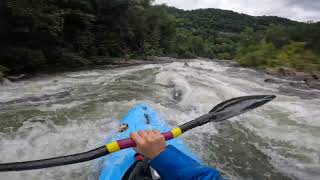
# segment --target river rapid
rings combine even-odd
[[[267,84],[263,81],[269,75],[253,70],[229,66],[227,62],[209,61],[204,59],[189,60],[187,65],[180,60],[172,63],[143,65],[110,69],[99,69],[40,76],[36,78],[21,81],[0,87],[0,163],[31,160],[46,158],[86,151],[103,145],[105,139],[116,131],[117,127],[116,122],[123,117],[134,104],[141,102],[150,103],[172,126],[176,126],[206,113],[215,105],[230,98],[247,95],[266,94],[274,94],[278,96],[276,100],[256,110],[224,122],[206,125],[195,129],[182,136],[189,147],[200,155],[206,164],[221,170],[229,179],[293,179],[316,180],[320,179],[320,98],[302,98],[290,93],[290,96],[282,91],[287,86],[279,84]],[[98,160],[79,164],[34,171],[0,173],[0,179],[26,180],[53,179],[79,180],[84,179],[97,179],[98,171]],[[316,94],[320,94],[319,90],[314,92]]]

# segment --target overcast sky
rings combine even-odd
[[[174,6],[181,9],[187,9],[210,8],[216,8],[221,9],[230,10],[251,15],[259,16],[264,15],[270,15],[284,17],[295,20],[302,21],[310,21],[308,20],[320,21],[320,0],[155,0],[156,4],[160,4],[164,3],[170,6]]]

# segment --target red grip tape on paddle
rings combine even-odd
[[[136,143],[130,138],[125,139],[119,140],[117,142],[120,148],[120,149],[124,149],[134,147],[136,147]],[[174,137],[171,131],[169,131],[167,132],[161,134],[165,137],[166,142],[167,141],[173,139]]]

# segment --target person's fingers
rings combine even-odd
[[[161,135],[162,137],[162,134],[159,134],[161,133],[155,130],[153,130],[152,133],[153,137],[157,138],[158,137]]]
[[[144,139],[138,134],[134,132],[133,131],[130,135],[130,137],[134,140],[137,145],[143,144],[144,143]]]
[[[155,135],[157,138],[158,139],[165,140],[164,134],[163,136],[158,130],[157,132],[156,130]]]
[[[157,135],[159,132],[155,130],[153,130],[151,131],[153,135]]]
[[[143,138],[147,137],[147,132],[145,131],[139,131],[138,134]]]
[[[153,137],[155,134],[154,135],[153,131],[149,130],[151,131],[148,131],[149,134],[148,135]]]
[[[145,135],[144,139],[149,142],[152,142],[153,139],[153,135],[151,131],[145,131],[146,135]]]

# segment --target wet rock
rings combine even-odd
[[[320,75],[317,73],[310,73],[312,74],[308,74],[304,76],[303,75],[303,80],[307,86],[311,88],[320,90]]]
[[[276,69],[267,69],[266,72],[267,74],[275,76],[281,78],[283,78],[293,82],[285,83],[293,87],[304,89],[316,89],[320,90],[320,74],[318,73],[313,73],[299,72],[294,70],[294,69],[283,67]],[[271,78],[268,79],[265,79],[265,82],[268,83],[274,83],[278,84],[280,83]],[[284,82],[279,81],[282,83]]]
[[[269,75],[274,75],[274,77],[277,73],[275,69],[267,69],[266,68],[265,73]]]
[[[291,76],[295,76],[296,74],[296,73],[293,69],[285,67],[281,67],[277,70],[278,74],[279,75],[284,77]]]
[[[316,80],[320,80],[320,73],[313,73],[312,72],[311,77]]]
[[[295,77],[297,74],[297,72],[293,69],[285,67],[281,67],[277,69],[267,69],[266,72],[267,74],[272,75],[279,77],[286,78],[291,77]]]
[[[304,90],[308,90],[312,88],[315,88],[310,86],[311,85],[306,84],[306,82],[302,81],[291,81],[278,79],[268,78],[264,80],[265,83],[276,84],[280,84],[293,87],[296,88]]]
[[[279,84],[282,83],[278,80],[272,79],[273,78],[268,78],[264,80],[264,82],[269,83],[275,84]]]
[[[184,67],[189,67],[189,65],[186,61],[184,64]]]
[[[279,84],[290,85],[290,81],[286,80],[288,79],[273,78],[268,78],[264,80],[264,82],[274,84]]]
[[[295,76],[290,76],[292,77],[288,78],[294,81],[304,81],[308,79],[312,78],[310,74],[308,73],[300,72],[296,72]]]
[[[237,68],[241,67],[239,64],[239,63],[232,61],[233,62],[229,62],[229,67],[232,67]]]
[[[179,102],[182,100],[183,91],[180,89],[174,89],[172,95],[174,100],[175,100]]]

